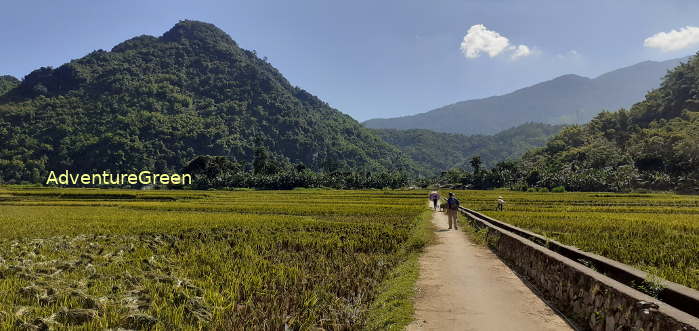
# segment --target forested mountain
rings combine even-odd
[[[5,76],[0,76],[0,96],[19,85],[20,84],[20,80],[12,76],[8,75],[3,75]]]
[[[485,167],[491,167],[501,161],[517,159],[528,150],[543,146],[550,137],[558,133],[564,127],[560,125],[552,125],[537,123],[528,123],[501,132],[495,135],[477,135],[467,136],[459,134],[442,133],[421,129],[402,130],[390,129],[373,129],[376,133],[388,143],[395,145],[415,161],[422,171],[422,175],[435,175],[452,168],[470,168],[469,163],[474,156],[479,156]]]
[[[648,93],[644,101],[636,104],[629,110],[620,110],[616,112],[603,112],[586,125],[568,127],[548,142],[544,148],[528,153],[523,158],[521,167],[525,172],[528,185],[553,187],[561,185],[574,190],[605,190],[620,191],[637,188],[699,192],[699,57],[693,56],[688,62],[677,67],[666,75],[659,88]]]
[[[116,45],[111,51],[99,50],[55,68],[46,67],[35,70],[19,82],[7,76],[0,78],[0,182],[42,181],[48,170],[80,172],[102,171],[125,172],[142,170],[161,171],[178,171],[197,155],[215,155],[248,162],[252,160],[256,148],[268,149],[273,157],[300,164],[315,170],[355,170],[412,169],[412,163],[396,148],[390,145],[352,119],[300,88],[293,86],[268,62],[257,57],[255,52],[242,49],[225,33],[213,25],[195,21],[181,21],[160,37],[139,36]]]
[[[422,114],[386,119],[373,119],[363,123],[366,127],[373,128],[408,129],[427,129],[439,132],[470,134],[492,134],[528,122],[539,122],[553,124],[580,124],[588,121],[603,110],[614,110],[631,105],[642,100],[645,93],[659,86],[660,79],[671,69],[687,58],[658,62],[648,61],[607,73],[593,79],[574,75],[566,75],[509,93],[505,95],[460,102],[442,107]]]

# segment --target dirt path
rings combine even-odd
[[[437,242],[428,247],[420,259],[420,277],[417,282],[418,292],[415,305],[415,321],[408,326],[408,330],[573,330],[570,326],[529,289],[511,270],[488,249],[473,244],[462,231],[447,230],[448,226],[446,214],[435,212],[432,221],[436,227]]]

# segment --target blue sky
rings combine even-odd
[[[501,94],[567,73],[591,76],[646,60],[665,60],[695,53],[699,44],[699,0],[639,1],[623,0],[605,1],[509,1],[503,0],[461,1],[387,0],[383,1],[271,0],[243,1],[27,1],[4,2],[0,14],[0,74],[10,74],[20,78],[41,66],[57,66],[96,49],[108,50],[123,40],[142,34],[159,36],[181,19],[194,19],[213,23],[225,31],[244,48],[256,50],[258,55],[267,57],[292,83],[305,89],[358,120],[414,114],[458,101]]]

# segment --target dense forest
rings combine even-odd
[[[625,191],[638,188],[699,192],[699,57],[694,56],[668,73],[663,80],[660,87],[648,93],[644,101],[636,104],[628,110],[622,109],[616,112],[603,112],[586,125],[565,128],[542,148],[526,153],[519,167],[526,170],[524,179],[529,186],[549,187],[562,186],[570,190],[597,191]]]
[[[449,183],[468,181],[468,185],[473,188],[501,187],[512,181],[516,168],[514,160],[530,149],[543,146],[549,138],[564,127],[537,123],[529,123],[502,132],[493,136],[480,135],[466,136],[457,134],[439,133],[427,130],[404,130],[378,129],[372,130],[388,143],[396,146],[415,162],[417,173],[407,173],[403,171],[343,171],[339,170],[318,172],[299,164],[293,164],[282,158],[276,158],[263,147],[256,148],[252,162],[237,162],[226,157],[214,156],[200,156],[188,164],[184,170],[194,175],[196,188],[222,188],[245,187],[285,189],[296,187],[328,187],[341,189],[362,188],[398,188],[410,185],[427,186],[443,181]],[[473,175],[461,169],[472,167],[477,170]]]
[[[402,130],[390,129],[373,129],[377,134],[388,143],[396,146],[413,160],[425,176],[432,176],[453,168],[468,168],[473,157],[479,156],[483,167],[493,168],[498,162],[517,159],[526,152],[531,149],[544,146],[548,139],[560,131],[564,126],[535,123],[528,123],[501,132],[494,135],[475,135],[469,136],[458,134],[442,133],[421,129]]]
[[[377,189],[390,188],[396,189],[408,186],[413,178],[408,177],[404,172],[396,171],[381,171],[375,172],[354,170],[350,171],[314,171],[300,164],[293,164],[283,159],[273,157],[265,148],[259,147],[256,151],[252,162],[237,162],[222,156],[199,156],[186,165],[183,170],[194,177],[192,187],[196,189],[225,188],[290,189],[299,187],[310,188],[361,189],[373,188]]]
[[[225,33],[213,25],[195,21],[181,21],[160,37],[139,36],[117,45],[110,51],[98,50],[54,69],[49,67],[37,69],[19,81],[10,76],[0,77],[0,183],[42,182],[49,170],[84,172],[128,172],[146,169],[157,172],[178,171],[199,155],[224,156],[239,162],[252,162],[256,148],[262,146],[275,158],[317,171],[375,171],[396,170],[415,174],[415,165],[396,148],[388,144],[350,117],[332,108],[326,103],[302,89],[291,85],[274,67],[251,51],[242,49]]]

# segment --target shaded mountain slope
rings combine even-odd
[[[491,167],[501,161],[517,159],[527,151],[533,148],[544,146],[548,139],[560,131],[564,126],[535,123],[528,123],[501,132],[495,135],[479,135],[467,136],[459,134],[442,133],[421,129],[402,130],[390,129],[374,129],[377,134],[388,143],[395,145],[412,159],[426,176],[438,174],[443,171],[456,167],[468,169],[471,158],[479,155],[484,166]]]

